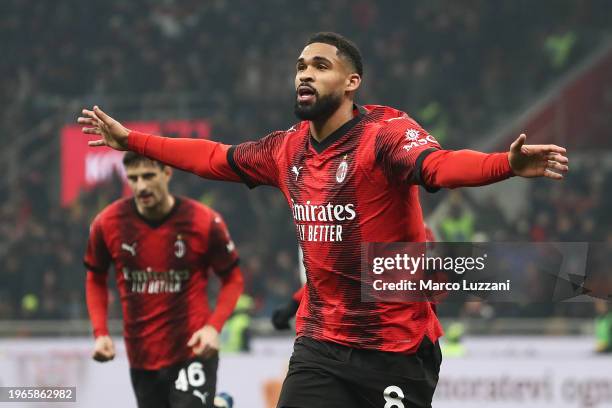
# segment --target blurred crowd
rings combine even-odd
[[[85,318],[82,257],[91,218],[122,192],[117,181],[84,194],[69,208],[59,207],[59,128],[79,114],[66,107],[98,103],[120,119],[156,119],[175,114],[178,101],[186,101],[179,111],[189,117],[207,117],[212,123],[214,138],[229,144],[259,137],[274,129],[288,128],[295,120],[291,113],[294,62],[309,34],[327,29],[346,34],[360,46],[365,60],[365,79],[358,102],[391,105],[409,112],[447,147],[463,146],[537,95],[591,52],[608,33],[612,12],[605,0],[561,1],[417,1],[315,0],[292,5],[280,0],[260,1],[128,1],[82,2],[71,0],[52,2],[6,0],[0,7],[0,36],[5,57],[0,62],[0,89],[7,97],[0,99],[0,138],[7,147],[0,154],[0,168],[7,176],[0,189],[0,318]],[[453,208],[436,229],[444,240],[471,240],[475,234],[494,240],[609,240],[610,168],[588,162],[573,171],[569,181],[552,186],[545,181],[532,183],[529,208],[519,222],[509,221],[498,204],[470,201],[465,195],[453,199]],[[240,251],[249,294],[254,297],[256,314],[267,315],[299,286],[297,248],[289,212],[282,196],[264,187],[248,193],[245,187],[204,181],[181,173],[173,183],[175,193],[193,196],[223,213]],[[462,207],[476,215],[460,229],[450,228],[452,217],[462,216]],[[425,200],[427,212],[448,197],[447,192]],[[118,313],[117,299],[112,300],[111,313]]]

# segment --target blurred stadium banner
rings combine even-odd
[[[604,44],[588,58],[568,73],[554,86],[537,100],[533,101],[513,120],[505,121],[501,128],[498,128],[473,144],[483,151],[504,150],[520,133],[527,132],[529,143],[555,143],[571,149],[598,149],[610,147],[610,140],[606,116],[612,107],[612,100],[609,96],[608,91],[612,85],[612,40]]]
[[[90,189],[99,184],[111,180],[115,175],[125,180],[121,161],[123,153],[105,147],[89,148],[86,141],[98,139],[96,137],[81,133],[81,126],[75,125],[65,125],[61,131],[61,200],[62,206],[68,206],[76,199],[81,191]],[[206,120],[200,119],[196,120],[145,121],[128,122],[124,125],[130,129],[147,133],[162,134],[166,136],[197,138],[208,138],[210,134],[211,124]]]
[[[592,354],[592,341],[591,337],[503,336],[465,338],[466,353],[460,357],[445,357],[439,385],[434,398],[434,406],[438,408],[481,407],[503,408],[520,406],[532,408],[559,408],[608,407],[612,402],[612,356]],[[53,403],[54,407],[86,407],[135,406],[123,341],[116,339],[117,355],[114,361],[104,364],[95,363],[91,358],[92,341],[88,338],[74,338],[68,339],[49,338],[32,340],[0,340],[0,386],[77,386],[77,403]],[[238,407],[261,408],[274,407],[285,374],[293,342],[292,337],[255,339],[251,354],[222,354],[217,391],[232,393]],[[17,408],[31,405],[12,403]]]

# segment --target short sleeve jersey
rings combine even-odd
[[[440,147],[437,141],[404,112],[382,106],[356,107],[352,119],[323,141],[318,143],[310,134],[308,121],[301,122],[287,130],[272,133],[258,141],[244,143],[230,148],[228,152],[228,162],[248,186],[269,185],[278,187],[283,193],[291,209],[298,240],[303,251],[307,280],[304,297],[297,314],[297,334],[353,347],[398,352],[413,352],[425,335],[434,341],[443,333],[430,303],[425,302],[405,303],[361,302],[361,244],[369,242],[425,242],[426,238],[417,185],[421,183],[421,165],[426,156]]]

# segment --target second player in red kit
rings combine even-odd
[[[426,238],[417,188],[421,185],[428,190],[483,185],[503,180],[512,176],[561,178],[567,169],[564,149],[553,145],[525,145],[525,135],[520,135],[507,152],[488,154],[467,150],[443,150],[436,140],[404,112],[388,107],[373,105],[357,106],[353,100],[364,76],[361,55],[354,43],[335,33],[318,33],[310,39],[296,61],[294,112],[301,121],[287,130],[274,132],[257,141],[230,146],[207,140],[172,139],[130,131],[98,108],[83,111],[85,117],[79,118],[85,133],[101,135],[102,139],[90,142],[91,146],[108,146],[122,150],[131,150],[208,178],[240,182],[250,186],[273,185],[282,191],[290,207],[299,243],[303,251],[307,280],[296,323],[297,338],[278,406],[288,408],[367,407],[380,408],[429,407],[436,387],[441,359],[437,341],[442,331],[431,304],[424,302],[401,303],[361,301],[361,244],[375,242],[424,242]]]
[[[128,182],[135,197],[118,200],[101,212],[92,223],[85,261],[87,269],[87,303],[96,339],[94,357],[99,362],[114,358],[114,346],[107,330],[107,271],[113,263],[123,311],[124,335],[133,386],[139,407],[212,407],[215,393],[219,343],[218,333],[233,310],[243,286],[236,250],[221,216],[206,206],[187,198],[172,196],[167,189],[172,171],[169,167],[128,151],[124,159]],[[221,279],[221,287],[214,311],[209,310],[207,295],[208,276],[212,270]]]

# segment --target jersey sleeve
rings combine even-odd
[[[205,139],[172,138],[131,131],[128,136],[128,147],[135,152],[179,169],[187,171],[208,179],[238,182],[242,180],[230,166],[227,160],[227,152],[231,146]]]
[[[207,254],[210,265],[218,276],[223,277],[231,271],[239,263],[239,258],[234,243],[231,238],[228,230],[224,221],[219,214],[215,214],[212,221],[209,232],[209,244]]]
[[[248,187],[253,188],[260,185],[264,185],[279,186],[278,154],[286,133],[285,131],[278,131],[272,133],[257,141],[251,141],[230,147],[227,158],[230,165]]]
[[[424,159],[431,153],[440,149],[440,145],[433,136],[428,133],[415,121],[408,116],[386,120],[378,133],[375,142],[375,163],[381,167],[385,175],[391,182],[400,183],[420,184],[427,188],[424,184],[421,175],[421,169]]]
[[[105,273],[108,271],[111,261],[111,256],[107,246],[104,240],[102,225],[100,216],[95,218],[90,227],[89,237],[84,260],[84,264],[88,270],[98,273]]]

